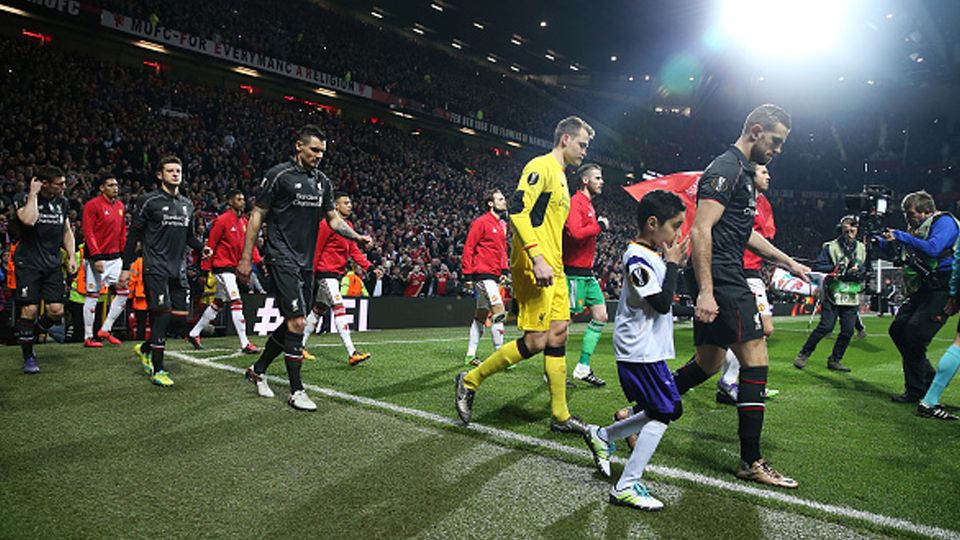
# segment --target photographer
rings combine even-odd
[[[886,229],[880,242],[881,249],[899,248],[899,259],[903,265],[904,293],[908,299],[900,308],[889,329],[889,334],[901,353],[905,383],[905,393],[890,398],[897,403],[917,403],[926,392],[934,376],[934,371],[926,356],[927,346],[948,318],[945,309],[949,296],[948,284],[953,260],[953,248],[958,236],[958,222],[949,212],[937,212],[933,197],[924,190],[907,194],[901,205],[910,232]]]
[[[864,243],[857,240],[858,222],[856,216],[849,215],[842,218],[837,227],[839,235],[836,239],[824,243],[819,256],[813,266],[813,270],[829,273],[821,290],[822,297],[820,322],[811,334],[794,360],[794,366],[800,370],[804,367],[820,341],[831,332],[839,318],[841,329],[827,363],[828,369],[847,373],[851,369],[842,364],[843,355],[854,333],[857,324],[867,251]]]

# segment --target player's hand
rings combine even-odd
[[[597,218],[598,223],[602,224],[604,228],[604,229],[609,230],[610,226],[608,218],[601,216]]]
[[[205,260],[206,259],[210,258],[213,254],[213,249],[209,246],[204,246],[202,250],[202,253],[201,258]]]
[[[893,234],[894,230],[890,228],[888,228],[884,230],[883,235],[882,235],[885,240],[889,242],[893,242],[897,240]]]
[[[247,284],[249,283],[252,270],[252,264],[250,259],[248,258],[241,257],[237,265],[237,273],[242,283]]]
[[[67,269],[69,275],[75,275],[78,270],[78,265],[77,261],[75,257],[69,257],[67,263]]]
[[[118,289],[127,289],[129,285],[130,274],[129,270],[123,270],[120,274],[117,281],[116,285]]]
[[[373,238],[369,235],[360,235],[356,241],[359,247],[364,250],[371,248],[373,245]]]
[[[542,288],[552,286],[554,279],[554,275],[553,268],[547,263],[545,261],[542,255],[539,255],[533,259],[533,272],[537,286]]]
[[[43,183],[38,177],[31,178],[29,194],[34,196],[38,194],[42,187]]]
[[[664,261],[668,263],[671,262],[681,266],[684,261],[689,243],[689,236],[681,241],[675,241],[669,244],[665,242],[661,243],[661,249],[663,253]]]
[[[714,321],[719,313],[719,308],[714,296],[712,293],[699,292],[695,308],[695,318],[700,321],[706,323],[710,323]]]
[[[97,273],[101,274],[103,273],[105,269],[105,265],[104,261],[100,260],[96,261],[95,260],[93,264],[93,268]]]
[[[790,272],[792,274],[803,281],[809,284],[810,280],[808,274],[812,271],[811,268],[796,261],[791,259],[789,264],[787,268]]]
[[[951,316],[957,313],[960,307],[960,303],[956,297],[950,297],[947,302],[943,310],[946,315]]]

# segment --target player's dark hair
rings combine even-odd
[[[764,130],[772,130],[779,123],[785,126],[788,130],[792,128],[791,116],[782,108],[773,104],[765,104],[757,107],[749,114],[745,120],[742,133],[747,134],[752,126],[758,124],[762,126]]]
[[[582,181],[591,171],[595,170],[602,171],[601,166],[595,163],[589,162],[581,165],[576,171],[576,176]]]
[[[48,182],[60,177],[65,176],[63,170],[58,167],[50,165],[45,165],[38,168],[36,173],[36,177],[43,182]]]
[[[226,193],[226,200],[229,201],[238,196],[243,194],[244,193],[240,190],[235,188],[230,190]]]
[[[308,143],[312,137],[316,137],[319,141],[325,141],[327,138],[325,134],[320,127],[314,124],[307,124],[298,129],[297,136],[297,140],[298,140],[304,143]]]
[[[487,203],[491,205],[490,208],[493,208],[494,198],[496,193],[503,193],[500,189],[493,188],[495,189],[489,189],[484,192],[484,203],[487,204]]]
[[[101,187],[107,180],[111,179],[115,179],[119,180],[115,174],[111,173],[105,173],[96,177],[93,184],[95,190],[99,191]]]
[[[345,197],[349,198],[350,196],[347,192],[343,191],[335,191],[333,197],[334,201],[335,201],[343,197]]]
[[[673,192],[662,190],[653,190],[646,194],[641,200],[638,206],[637,215],[637,219],[638,227],[642,230],[645,224],[650,216],[655,216],[660,224],[685,211],[685,207],[681,198]]]
[[[555,128],[554,137],[554,147],[558,147],[561,142],[562,136],[566,134],[576,137],[581,129],[585,129],[591,139],[595,136],[595,131],[590,125],[580,118],[576,116],[570,116],[560,121]]]
[[[179,158],[174,155],[167,155],[160,158],[157,168],[157,172],[162,172],[167,164],[176,164],[182,166],[182,162]]]

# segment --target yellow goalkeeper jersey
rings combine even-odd
[[[520,271],[532,271],[532,258],[538,255],[543,255],[545,260],[553,269],[556,275],[563,275],[562,244],[562,232],[570,207],[570,198],[564,168],[550,153],[531,159],[524,168],[510,206],[510,217],[514,232],[512,243],[510,267],[513,273]]]

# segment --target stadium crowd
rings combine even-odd
[[[128,205],[154,182],[153,166],[161,154],[171,152],[183,157],[187,192],[197,208],[196,231],[204,231],[224,205],[223,195],[234,186],[244,191],[252,202],[261,173],[280,156],[288,153],[289,130],[306,122],[320,123],[330,136],[331,147],[322,166],[337,188],[354,196],[354,225],[378,240],[369,258],[384,274],[381,293],[415,295],[460,294],[462,281],[458,261],[470,221],[482,212],[482,193],[495,186],[511,193],[522,161],[509,153],[471,147],[451,139],[353,119],[310,107],[168,78],[143,70],[65,53],[53,47],[7,39],[0,41],[2,91],[0,141],[4,167],[0,193],[0,225],[5,249],[10,242],[7,224],[13,195],[25,189],[35,165],[57,163],[67,171],[72,223],[77,224],[81,240],[80,205],[93,194],[93,180],[110,171],[122,180],[121,200]],[[776,195],[779,180],[796,186],[797,171],[802,171],[805,186],[827,188],[813,179],[830,177],[818,171],[835,169],[833,161],[817,164],[817,154],[803,150],[819,139],[796,138],[799,149],[773,165],[774,211],[781,225],[777,244],[801,257],[812,257],[843,211],[838,198],[816,199]],[[649,114],[649,118],[667,138],[648,137],[640,155],[651,168],[663,171],[703,168],[703,156],[723,147],[723,138],[695,136],[685,129],[691,119]],[[619,291],[618,255],[633,230],[615,224],[630,223],[631,202],[611,183],[596,203],[598,214],[610,217],[614,229],[600,238],[595,269],[605,292],[615,298]],[[242,17],[226,17],[220,31],[244,24]],[[870,148],[873,134],[865,129],[857,147]],[[170,25],[187,25],[205,18],[170,19]],[[244,45],[271,52],[270,43],[252,41]],[[437,92],[456,97],[461,94],[438,83]],[[135,14],[147,17],[154,15],[148,4]],[[802,163],[788,161],[796,154],[809,157]],[[683,161],[693,151],[701,160]],[[63,77],[63,73],[83,73],[84,77]],[[251,28],[249,40],[256,40],[257,32]],[[823,153],[831,147],[820,139]],[[439,57],[434,64],[450,67]],[[135,9],[120,3],[117,10]],[[370,73],[381,73],[373,62]],[[491,104],[512,101],[488,99]]]

